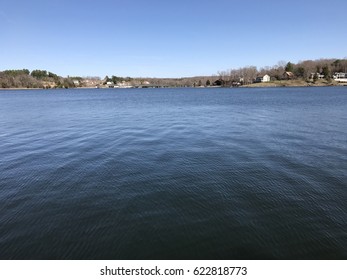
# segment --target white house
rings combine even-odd
[[[340,82],[347,82],[347,73],[343,73],[339,72],[341,73],[334,73],[333,78],[335,81]]]
[[[335,72],[337,73],[334,73],[333,77],[336,78],[347,78],[347,73]]]
[[[110,81],[106,83],[107,87],[112,88],[116,87],[114,86],[116,85],[112,82]]]
[[[270,76],[267,74],[263,76],[258,76],[255,81],[258,82],[270,82]]]
[[[80,83],[78,80],[73,80],[74,85],[77,87],[81,84]]]
[[[317,77],[317,79],[324,79],[325,76],[323,74],[317,73],[311,73],[310,75],[310,79],[314,79],[314,77]]]
[[[121,83],[117,83],[117,86],[121,88],[131,88],[132,86],[130,82],[127,82],[123,80]]]

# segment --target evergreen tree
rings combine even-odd
[[[34,70],[31,72],[31,76],[37,78],[37,79],[41,79],[49,76],[48,75],[48,74],[46,70]]]
[[[104,85],[108,82],[112,81],[112,79],[111,79],[106,75],[104,79],[105,80]]]
[[[293,72],[294,66],[291,62],[288,62],[285,68],[285,71],[289,72]]]
[[[329,80],[331,78],[330,75],[330,71],[328,66],[324,66],[322,69],[322,74],[323,74],[325,79]]]
[[[298,77],[304,78],[305,76],[305,74],[306,72],[304,67],[299,67],[295,69],[295,75]]]

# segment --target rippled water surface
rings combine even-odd
[[[347,87],[323,88],[233,89],[120,89],[21,91],[0,91],[0,259],[347,259]]]

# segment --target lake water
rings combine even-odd
[[[119,89],[0,91],[0,259],[347,259],[347,87],[328,87],[324,88],[192,89]]]

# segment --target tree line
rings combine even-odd
[[[236,69],[231,69],[218,72],[218,78],[226,84],[234,82],[241,82],[245,84],[253,83],[256,77],[268,74],[271,78],[272,81],[287,79],[289,77],[284,75],[285,72],[289,72],[294,75],[290,76],[294,79],[299,79],[312,82],[322,76],[328,81],[332,79],[334,73],[339,72],[347,73],[347,59],[320,59],[316,60],[310,60],[300,61],[297,63],[283,61],[279,61],[276,65],[259,68],[259,69],[255,66],[249,66]]]
[[[189,87],[212,86],[230,86],[235,83],[246,84],[252,84],[258,76],[263,76],[266,74],[270,76],[272,81],[287,79],[289,78],[283,75],[286,71],[292,73],[291,78],[310,82],[314,82],[319,78],[324,77],[328,82],[333,77],[334,73],[339,72],[347,73],[347,59],[329,59],[307,60],[296,63],[283,61],[279,61],[276,65],[258,68],[255,66],[249,66],[221,71],[216,74],[209,76],[205,76],[178,78],[136,78],[113,76],[107,76],[99,83],[106,85],[108,81],[117,84],[124,81],[134,86],[142,86],[146,80],[151,85],[155,85],[167,87]],[[78,86],[80,87],[87,86],[86,81],[89,78],[75,77],[70,77],[64,78],[45,70],[34,70],[30,72],[27,68],[18,70],[7,70],[0,72],[0,88],[69,88]]]
[[[75,85],[72,78],[64,78],[57,75],[51,72],[44,70],[34,70],[30,72],[28,69],[20,69],[18,70],[5,70],[0,73],[0,88],[66,88],[75,87]]]
[[[143,84],[143,81],[147,81],[152,85],[158,85],[166,87],[184,87],[217,86],[231,86],[234,84],[245,85],[253,83],[257,77],[262,76],[266,74],[270,76],[272,81],[279,81],[289,79],[284,74],[288,72],[292,73],[291,79],[302,80],[308,82],[314,82],[319,78],[323,76],[328,81],[330,81],[334,73],[339,72],[347,73],[347,59],[319,59],[317,60],[307,60],[296,63],[284,61],[279,61],[276,65],[263,67],[259,68],[255,66],[248,66],[235,69],[231,69],[217,72],[216,74],[209,76],[204,76],[177,78],[136,78],[112,76],[111,77],[107,76],[103,79],[103,83],[112,82],[116,84],[123,81],[129,82],[132,86],[138,86]]]

